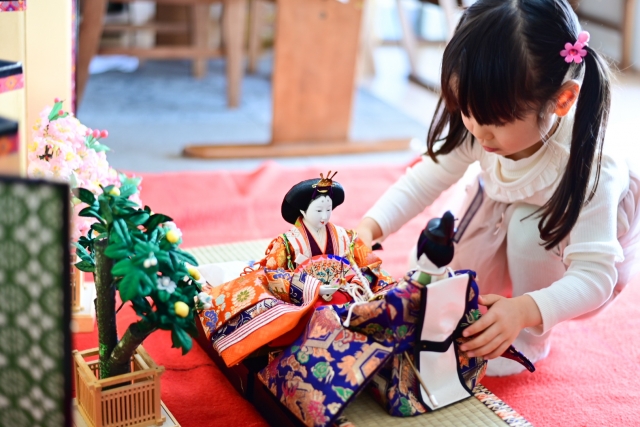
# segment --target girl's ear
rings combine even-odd
[[[562,117],[566,115],[570,110],[577,100],[579,95],[580,89],[580,84],[575,80],[570,80],[563,84],[558,92],[554,111],[557,116]]]

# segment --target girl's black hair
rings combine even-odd
[[[593,198],[599,180],[603,141],[607,124],[610,101],[610,78],[608,64],[589,46],[581,64],[567,63],[560,53],[566,42],[576,42],[580,31],[579,20],[566,0],[479,0],[465,11],[444,53],[441,78],[442,92],[427,136],[427,154],[437,163],[437,156],[449,153],[461,145],[469,134],[463,123],[461,113],[474,118],[480,125],[499,125],[515,121],[532,112],[542,115],[548,110],[551,101],[555,101],[565,76],[576,78],[585,75],[577,102],[568,163],[557,189],[547,203],[538,210],[540,219],[538,227],[546,249],[554,248],[569,234],[576,222],[582,207]],[[594,183],[587,197],[590,178],[595,165]]]

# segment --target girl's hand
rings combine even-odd
[[[476,336],[459,348],[463,351],[467,351],[468,356],[482,356],[486,359],[498,358],[513,342],[522,329],[542,324],[542,317],[535,301],[528,294],[513,298],[506,298],[498,295],[490,294],[479,296],[479,304],[490,308],[488,312],[472,325],[466,328],[463,332],[464,337]]]
[[[380,227],[376,221],[369,217],[365,217],[361,221],[356,230],[358,236],[363,242],[367,247],[371,248],[374,240],[382,236],[382,231]]]

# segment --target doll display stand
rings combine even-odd
[[[383,427],[390,425],[401,427],[436,425],[474,426],[531,426],[530,423],[483,386],[479,385],[474,390],[475,398],[470,398],[433,412],[414,417],[400,418],[391,416],[366,392],[362,393],[345,409],[344,416],[356,426]],[[198,344],[202,347],[217,365],[236,389],[248,400],[253,403],[256,408],[271,425],[288,426],[300,426],[300,422],[284,408],[255,376],[266,362],[266,355],[257,355],[249,358],[234,367],[228,368],[207,340],[200,323],[197,322],[199,330]],[[264,239],[251,241],[191,248],[187,251],[194,255],[200,265],[212,263],[261,259],[271,239]]]

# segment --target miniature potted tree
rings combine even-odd
[[[130,178],[110,167],[106,155],[110,149],[101,142],[109,136],[106,130],[91,129],[82,124],[72,113],[63,110],[63,101],[56,98],[52,106],[45,107],[36,121],[30,140],[27,146],[28,172],[29,177],[66,181],[72,189],[82,187],[96,194],[103,192],[101,186],[114,185],[118,187],[122,185],[132,185],[139,186],[141,178]],[[93,331],[94,317],[91,310],[92,292],[84,286],[81,273],[73,268],[71,281],[72,293],[72,308],[75,327],[77,332],[86,332]],[[73,213],[71,220],[72,241],[76,242],[81,235],[85,234],[95,219],[87,217],[79,217],[78,214],[82,207],[81,201],[75,197],[71,197]],[[76,258],[75,251],[71,251],[74,259]],[[136,200],[137,193],[131,198]]]
[[[123,425],[144,426],[162,424],[159,379],[163,369],[155,364],[141,346],[145,338],[158,329],[170,330],[173,347],[181,348],[184,355],[192,346],[192,336],[196,336],[195,313],[196,309],[211,308],[210,297],[200,291],[197,263],[193,256],[179,249],[182,234],[168,216],[152,212],[148,206],[143,209],[128,198],[138,190],[134,184],[120,186],[106,186],[97,197],[89,190],[82,188],[76,189],[76,196],[87,205],[78,215],[96,219],[87,235],[80,238],[77,244],[77,252],[81,260],[76,266],[81,270],[93,273],[96,286],[96,310],[99,344],[98,349],[74,353],[76,396],[80,414],[94,426]],[[130,303],[139,317],[119,338],[116,325],[117,292],[123,304]],[[99,360],[87,360],[97,355]]]

